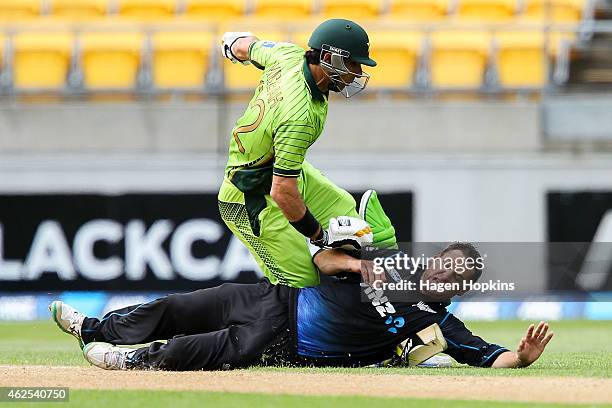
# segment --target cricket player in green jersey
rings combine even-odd
[[[348,240],[357,246],[371,231],[367,223],[358,218],[354,200],[349,193],[335,185],[304,159],[307,151],[320,135],[326,120],[329,90],[349,97],[365,88],[370,76],[362,71],[362,65],[374,67],[377,63],[369,57],[369,39],[364,29],[354,22],[342,19],[332,19],[322,23],[313,32],[308,43],[310,49],[306,51],[295,44],[260,40],[249,32],[228,32],[223,35],[222,54],[234,63],[252,64],[263,71],[260,82],[244,114],[233,127],[224,179],[218,195],[220,213],[227,226],[249,249],[270,282],[299,287],[319,284],[318,271],[312,262],[307,240],[320,247],[340,246]],[[348,216],[330,226],[329,220],[339,216]]]

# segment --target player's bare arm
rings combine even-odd
[[[245,61],[249,59],[248,51],[251,44],[254,42],[260,40],[255,36],[249,36],[243,37],[237,39],[232,46],[232,51],[235,56],[240,60]]]
[[[345,272],[360,274],[363,283],[373,284],[377,280],[386,281],[385,274],[376,274],[374,271],[374,265],[372,261],[368,260],[361,260],[349,255],[348,253],[341,249],[329,249],[318,252],[314,257],[313,261],[321,273],[328,275],[336,275]]]
[[[345,272],[360,273],[361,267],[361,261],[358,259],[349,255],[345,251],[338,249],[330,249],[318,252],[314,257],[313,260],[320,272],[329,275],[335,275],[339,273]]]
[[[515,352],[504,352],[496,359],[492,366],[494,368],[514,368],[527,367],[536,361],[541,355],[553,336],[554,332],[548,332],[549,325],[543,321],[538,324],[536,329],[532,323],[529,327],[525,335],[520,341]]]
[[[371,228],[366,222],[358,218],[345,216],[340,216],[330,220],[328,231],[323,229],[319,223],[308,210],[298,189],[296,177],[286,177],[274,175],[270,195],[277,204],[287,219],[297,230],[310,239],[313,244],[322,247],[342,248],[349,250],[359,250],[365,245],[371,244],[373,237]]]
[[[299,192],[296,177],[285,177],[274,175],[270,194],[272,198],[277,204],[289,222],[296,222],[303,218],[306,213],[306,206]],[[314,234],[308,238],[315,239],[320,232],[320,225]]]
[[[320,242],[320,246],[328,245],[329,241],[321,226],[310,214],[298,189],[297,181],[297,177],[285,177],[274,175],[270,194],[271,198],[275,201],[289,222],[300,232],[307,237],[314,243]]]
[[[250,45],[254,42],[258,40],[258,38],[254,36],[249,32],[227,32],[223,34],[222,41],[222,53],[224,57],[228,59],[233,63],[241,63],[247,66],[250,62],[248,52]]]

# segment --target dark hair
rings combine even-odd
[[[461,251],[464,257],[473,259],[474,260],[478,259],[482,259],[481,255],[474,245],[468,242],[454,242],[447,246],[441,253],[441,256],[448,252],[453,250],[457,250]],[[479,280],[484,269],[480,266],[481,264],[475,262],[473,270],[474,270],[474,275],[472,279],[475,282]]]
[[[321,50],[313,49],[309,49],[311,50],[306,51],[304,55],[308,64],[319,65],[320,63]]]

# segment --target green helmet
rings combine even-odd
[[[320,24],[313,32],[308,42],[310,48],[321,50],[328,47],[332,47],[343,51],[348,54],[343,55],[361,64],[373,67],[377,65],[375,61],[369,57],[369,39],[365,30],[355,22],[343,19],[330,19]]]

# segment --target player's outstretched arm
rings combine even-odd
[[[306,211],[306,206],[300,193],[298,187],[297,177],[285,177],[274,175],[270,195],[277,204],[285,216],[290,222],[294,222],[302,218]]]
[[[385,274],[375,273],[375,268],[373,262],[369,260],[361,260],[350,255],[341,249],[324,249],[315,254],[313,261],[321,273],[332,276],[337,274],[346,272],[360,274],[363,283],[373,284],[375,281],[386,282]]]
[[[553,332],[548,333],[549,327],[547,323],[542,321],[538,325],[536,329],[532,323],[529,327],[526,334],[521,340],[518,345],[516,352],[504,352],[496,359],[492,366],[494,368],[515,368],[526,367],[530,365],[538,359],[553,336]]]
[[[244,65],[250,64],[248,52],[250,45],[259,39],[249,32],[227,32],[223,34],[222,41],[222,55],[234,63],[240,62]]]
[[[360,260],[349,255],[341,249],[325,249],[316,253],[313,260],[320,272],[327,275],[335,275],[342,272],[349,272],[360,273],[361,265],[361,260]]]

